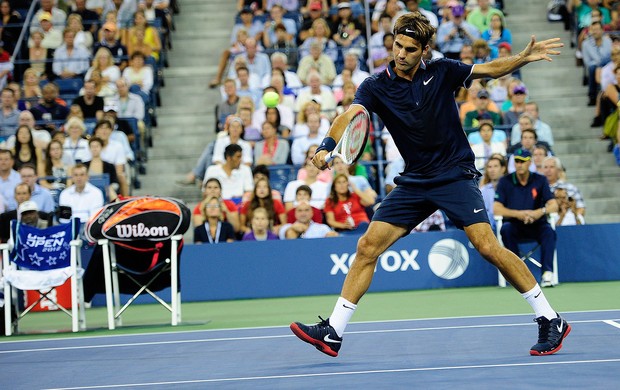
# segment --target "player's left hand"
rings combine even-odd
[[[538,42],[533,34],[530,41],[525,49],[521,53],[521,54],[527,62],[532,62],[541,60],[552,61],[551,55],[559,55],[561,51],[555,50],[564,46],[560,38],[553,38]]]

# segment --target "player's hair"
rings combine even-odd
[[[426,47],[436,31],[436,30],[425,16],[418,11],[408,13],[403,15],[398,18],[394,26],[394,35],[403,34],[408,36],[414,39],[420,43],[422,47]]]

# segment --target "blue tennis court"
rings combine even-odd
[[[529,348],[535,341],[537,330],[531,315],[488,316],[356,323],[349,324],[339,358],[330,358],[297,339],[286,327],[277,327],[74,338],[0,342],[0,387],[15,389],[95,389],[103,388],[266,389],[379,388],[522,388],[548,385],[557,388],[614,388],[620,378],[620,310],[606,311],[564,313],[573,329],[559,354],[543,357],[529,357]]]

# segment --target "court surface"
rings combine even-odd
[[[86,389],[90,388],[225,389],[366,389],[456,388],[460,389],[552,387],[557,388],[616,388],[620,379],[620,310],[565,313],[564,317],[571,323],[572,330],[560,352],[552,356],[536,357],[529,356],[529,347],[536,342],[537,329],[531,315],[511,315],[355,323],[349,324],[339,358],[331,358],[297,339],[287,327],[217,330],[4,342],[0,344],[0,389]]]

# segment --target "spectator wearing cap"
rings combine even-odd
[[[489,94],[487,90],[483,88],[478,92],[474,101],[475,109],[466,113],[463,125],[465,128],[478,127],[482,121],[490,122],[494,125],[498,125],[501,124],[501,116],[497,113],[489,110],[490,99],[489,98]]]
[[[31,31],[31,35],[37,32],[43,33],[43,39],[41,42],[41,47],[48,49],[55,49],[63,43],[62,26],[54,26],[51,13],[47,12],[44,12],[34,19],[39,21],[38,26]],[[32,36],[29,39],[28,47],[34,47],[34,42]]]
[[[509,98],[502,107],[502,122],[504,125],[508,125],[512,127],[514,124],[518,123],[519,118],[525,111],[525,105],[528,95],[528,91],[525,85],[521,84],[516,84],[512,89],[512,94],[509,94]]]
[[[323,8],[322,1],[324,0],[310,0],[306,6],[307,11],[304,15],[303,20],[301,26],[297,35],[297,42],[299,46],[311,35],[314,21],[318,19],[323,19],[326,15]]]
[[[22,224],[41,229],[47,228],[49,224],[49,221],[44,219],[39,218],[39,212],[37,204],[33,201],[29,200],[26,200],[18,207],[17,212],[17,220]]]
[[[25,183],[19,182],[14,189],[14,196],[11,197],[15,204],[14,208],[8,211],[6,211],[0,214],[0,242],[7,242],[10,237],[10,221],[18,219],[18,210],[19,206],[27,202],[33,203],[22,208],[22,211],[27,208],[31,209],[36,208],[38,211],[38,206],[30,200],[31,198],[31,190],[29,185]],[[51,227],[53,219],[53,214],[37,211],[39,220],[46,222]]]
[[[128,52],[126,48],[117,37],[118,28],[116,24],[112,22],[106,22],[102,27],[102,39],[93,46],[93,53],[97,53],[100,47],[105,47],[109,49],[113,56],[115,65],[119,67],[121,71],[127,66],[127,60]]]
[[[489,29],[492,25],[492,16],[497,15],[503,19],[504,17],[503,12],[500,10],[491,6],[490,0],[477,0],[478,5],[469,11],[467,17],[467,22],[476,27],[482,33]]]
[[[308,101],[315,100],[321,105],[321,112],[332,118],[335,116],[335,111],[337,104],[332,91],[328,88],[324,88],[321,82],[321,75],[317,72],[310,72],[307,77],[306,82],[308,87],[301,90],[297,98],[295,105],[295,111],[299,112]]]
[[[65,11],[61,9],[54,6],[54,0],[41,0],[40,3],[41,8],[35,13],[32,20],[36,22],[31,24],[30,33],[38,29],[45,29],[41,21],[48,21],[57,29],[63,29],[66,23],[67,16]]]
[[[558,211],[558,205],[547,181],[546,177],[530,170],[531,162],[531,154],[529,150],[523,149],[517,149],[514,154],[516,165],[516,171],[501,178],[498,182],[493,210],[495,216],[500,216],[504,218],[500,232],[504,246],[518,255],[519,251],[518,245],[521,240],[536,240],[541,246],[542,282],[540,287],[550,287],[553,274],[553,258],[556,245],[556,233],[547,220],[547,215]]]
[[[77,47],[74,43],[76,32],[70,29],[66,28],[63,32],[64,43],[55,50],[52,68],[55,75],[61,79],[82,78],[89,68],[90,53],[85,47],[78,45]]]
[[[465,21],[464,16],[464,7],[459,2],[450,6],[451,19],[439,25],[437,32],[437,44],[441,52],[448,58],[455,59],[459,58],[462,46],[466,44],[471,44],[480,37],[480,33],[476,27]]]

